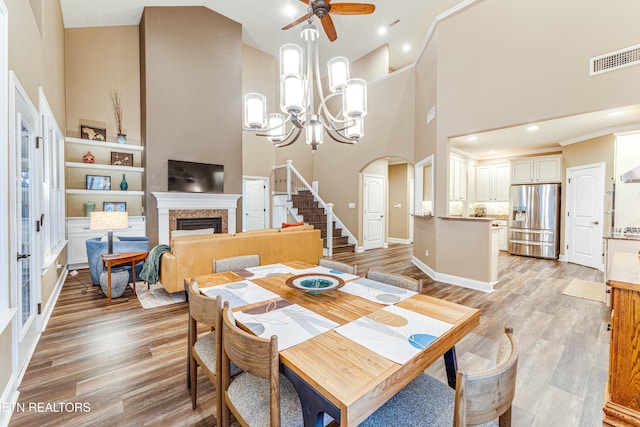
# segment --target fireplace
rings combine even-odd
[[[200,229],[213,228],[215,233],[222,233],[222,217],[205,217],[201,218],[176,218],[176,230],[196,230]]]
[[[240,194],[189,193],[176,192],[152,192],[157,201],[158,217],[158,240],[160,244],[169,244],[171,230],[178,230],[178,220],[186,219],[188,224],[191,220],[206,221],[210,219],[219,220],[219,228],[199,225],[188,229],[205,228],[216,228],[216,232],[225,233],[236,233],[236,207]]]

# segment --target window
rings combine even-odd
[[[40,87],[40,114],[43,138],[39,162],[40,171],[42,178],[41,201],[40,211],[42,215],[41,228],[42,267],[47,268],[55,261],[64,245],[64,190],[63,147],[64,139],[42,89]]]

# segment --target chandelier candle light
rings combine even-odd
[[[307,142],[314,152],[322,142],[324,133],[339,143],[354,144],[364,135],[364,117],[367,113],[367,82],[361,79],[351,79],[349,75],[349,60],[344,57],[336,57],[328,61],[328,77],[330,93],[324,98],[319,69],[317,43],[319,33],[317,28],[312,22],[314,17],[310,12],[307,25],[302,28],[301,37],[305,42],[306,56],[301,47],[295,44],[285,44],[280,49],[280,109],[285,114],[276,113],[266,114],[266,97],[258,93],[247,93],[244,97],[244,131],[254,131],[258,136],[265,136],[277,147],[287,146],[296,141],[304,129]],[[332,115],[327,106],[328,100],[336,96],[342,96],[342,107],[338,118]],[[316,113],[314,106],[313,79],[315,78],[320,99]],[[292,126],[286,126],[289,121]]]

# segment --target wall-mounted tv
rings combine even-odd
[[[200,163],[174,160],[168,160],[168,191],[173,191],[199,193],[223,193],[224,177],[224,166],[222,165]]]

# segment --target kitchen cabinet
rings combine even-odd
[[[549,155],[536,157],[517,159],[512,159],[510,163],[511,169],[511,184],[517,184],[542,183],[553,183],[562,181],[562,155]]]
[[[467,172],[466,159],[462,157],[454,155],[450,155],[450,200],[466,200],[467,180]]]
[[[476,202],[509,201],[510,183],[510,163],[499,163],[497,164],[484,164],[476,166]]]
[[[497,226],[498,230],[498,249],[501,251],[508,251],[508,229],[507,220],[497,220],[493,222],[494,226],[498,225]]]
[[[640,336],[637,332],[640,328],[640,312],[637,308],[640,304],[640,291],[638,255],[635,253],[615,252],[607,283],[611,288],[611,316],[609,325],[611,330],[608,379],[605,391],[605,396],[603,425],[618,426],[640,426],[640,403],[638,399],[640,392]]]
[[[89,217],[69,217],[66,219],[68,244],[67,249],[67,263],[70,269],[77,268],[88,268],[88,261],[85,243],[87,239],[106,235],[106,230],[90,230],[89,225]],[[146,236],[146,218],[143,216],[128,216],[129,224],[128,229],[114,231],[114,236]]]

